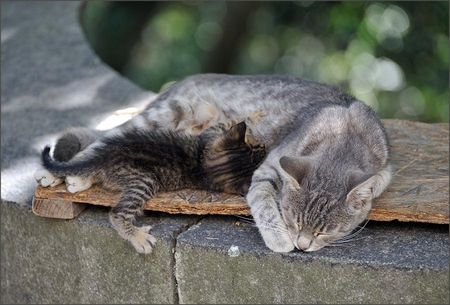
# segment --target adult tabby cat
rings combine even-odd
[[[209,126],[251,113],[259,108],[267,113],[256,127],[256,132],[261,135],[260,141],[266,145],[267,157],[255,172],[246,198],[257,226],[268,248],[278,252],[288,252],[296,248],[305,251],[315,251],[349,234],[365,219],[371,207],[371,201],[384,191],[390,182],[389,149],[387,136],[379,119],[371,108],[337,87],[288,76],[238,76],[211,74],[191,76],[171,86],[148,105],[144,111],[115,129],[119,130],[138,129],[172,129],[196,135]]]
[[[156,240],[149,232],[150,226],[137,227],[133,224],[134,218],[142,212],[146,202],[158,192],[187,188],[202,189],[212,191],[246,194],[254,171],[265,156],[264,147],[251,136],[245,120],[237,124],[230,122],[209,128],[200,135],[194,136],[172,131],[143,129],[109,133],[67,162],[55,161],[50,155],[49,145],[42,151],[42,162],[47,173],[41,171],[40,180],[45,176],[65,177],[69,192],[73,193],[85,190],[98,181],[107,189],[122,192],[119,202],[111,209],[110,220],[114,227],[122,237],[131,242],[138,252],[147,254],[151,252]]]

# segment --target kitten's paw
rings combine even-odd
[[[64,180],[63,178],[57,177],[45,169],[42,169],[35,172],[34,177],[39,184],[43,187],[49,187],[47,186],[53,187],[58,185],[62,183]]]
[[[130,238],[129,239],[129,240],[132,244],[138,253],[147,254],[151,254],[152,250],[156,244],[156,238],[149,233],[151,226],[146,226],[138,228],[137,229],[134,236]]]
[[[67,190],[71,193],[75,193],[83,191],[90,188],[92,186],[92,182],[89,178],[87,179],[82,177],[76,176],[67,176],[66,178],[66,182]]]

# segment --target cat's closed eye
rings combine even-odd
[[[314,235],[314,237],[323,236],[331,235],[329,233],[323,232],[316,232],[312,235]]]

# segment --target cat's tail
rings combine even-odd
[[[42,152],[41,156],[43,167],[54,175],[58,177],[75,176],[81,176],[92,175],[97,169],[95,165],[96,160],[90,159],[76,159],[76,158],[66,162],[63,162],[55,160],[50,156],[50,146],[46,146]]]

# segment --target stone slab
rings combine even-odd
[[[316,252],[308,253],[297,251],[286,254],[273,253],[266,248],[256,228],[237,217],[207,217],[178,236],[176,255],[176,274],[180,303],[274,304],[355,303],[370,304],[410,303],[427,304],[449,303],[449,269],[448,265],[449,255],[448,226],[444,225],[369,222],[365,229],[354,241],[338,247],[328,247]],[[239,255],[235,257],[236,251],[235,245],[239,250]]]

